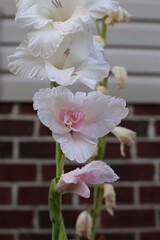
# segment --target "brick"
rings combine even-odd
[[[43,181],[45,181],[49,182],[54,178],[56,177],[56,166],[54,165],[42,165],[42,173]]]
[[[31,103],[22,103],[24,104],[19,104],[19,114],[32,114],[36,115],[37,114],[35,110],[33,108],[33,104]]]
[[[151,164],[125,164],[121,165],[116,165],[112,166],[112,167],[118,176],[120,177],[120,181],[148,181],[153,180],[154,176],[154,166]]]
[[[20,158],[37,158],[42,159],[51,158],[53,160],[55,157],[55,143],[53,142],[21,142],[20,145]]]
[[[138,157],[147,158],[159,158],[160,156],[160,142],[156,142],[152,141],[153,142],[138,142],[137,145],[137,155]]]
[[[156,121],[155,124],[155,128],[156,136],[160,136],[160,121]]]
[[[0,167],[0,181],[34,181],[36,180],[36,166],[31,164],[1,164]]]
[[[140,190],[140,202],[144,204],[148,204],[152,203],[155,204],[159,204],[160,202],[160,186],[153,186],[149,187],[140,187],[139,192]]]
[[[155,226],[155,221],[154,210],[147,210],[149,209],[143,210],[133,209],[131,210],[116,210],[115,215],[114,217],[110,216],[107,212],[102,212],[101,222],[101,226],[104,228],[134,228],[147,227],[151,227]]]
[[[125,146],[125,152],[126,156],[124,157],[121,156],[120,151],[120,144],[119,142],[115,143],[107,142],[106,150],[105,153],[104,158],[107,159],[118,159],[116,158],[120,159],[118,158],[123,159],[129,159],[131,158],[130,149],[130,148]]]
[[[136,115],[160,115],[160,105],[135,105],[134,108],[133,113]]]
[[[34,122],[32,121],[12,120],[4,120],[0,121],[0,136],[31,136],[33,134]]]
[[[136,132],[137,134],[137,136],[141,136],[141,137],[143,136],[144,137],[148,135],[148,128],[149,122],[147,121],[139,121],[133,120],[135,121],[129,120],[124,120],[123,122],[122,120],[121,126],[129,129]]]
[[[65,227],[68,228],[75,228],[75,224],[78,216],[80,212],[81,211],[75,210],[71,209],[73,210],[63,210],[62,213],[64,221]],[[50,229],[52,225],[49,218],[49,213],[46,211],[40,211],[39,216],[40,223],[40,227],[43,229]]]
[[[97,239],[101,236],[105,237],[104,238],[104,239],[108,240],[106,239],[113,240],[135,240],[135,235],[131,233],[118,233],[120,234],[116,233],[118,234],[112,233],[110,234],[100,234],[96,235],[96,239]]]
[[[147,233],[141,233],[140,235],[140,239],[143,240],[159,240],[160,238],[160,231],[155,232],[157,231],[155,230],[156,231],[148,232],[147,230]]]
[[[21,211],[11,210],[0,210],[0,228],[7,229],[25,228],[32,228],[33,226],[33,213],[30,211],[25,211],[19,210]]]
[[[40,124],[39,135],[42,136],[51,136],[52,134],[51,135],[51,130],[42,124]]]
[[[134,188],[130,187],[116,186],[115,189],[116,195],[116,199],[117,205],[120,204],[133,204],[134,202],[134,194],[133,189]]]
[[[12,110],[13,105],[9,103],[0,103],[0,114],[9,114],[13,111]]]
[[[55,179],[56,173],[56,168],[55,164],[53,165],[54,164],[50,164],[48,165],[42,165],[42,173],[43,181],[48,181],[50,182],[54,177]],[[71,164],[69,165],[65,165],[64,170],[65,170],[65,174],[66,173],[75,169],[78,167],[81,167],[77,164]]]
[[[7,205],[5,204],[10,204],[11,202],[11,188],[7,187],[0,187],[0,202],[1,206],[3,204]]]
[[[10,234],[0,234],[0,239],[3,240],[14,240],[14,236]]]
[[[29,186],[31,187],[20,187],[18,193],[18,204],[21,205],[48,205],[48,192],[49,188],[47,187],[33,187]]]
[[[44,234],[40,233],[42,234],[20,234],[19,236],[19,240],[45,240],[43,239],[47,240],[51,240],[51,236],[52,238],[51,234]]]
[[[0,159],[3,158],[11,158],[12,157],[13,147],[12,142],[0,142]]]

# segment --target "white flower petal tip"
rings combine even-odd
[[[120,23],[127,22],[131,21],[132,17],[132,15],[126,10],[121,7],[120,6],[116,12],[112,10],[108,11],[105,22],[108,25],[112,25],[112,26],[117,23]]]
[[[121,156],[125,157],[125,153],[124,148],[125,145],[130,146],[134,144],[136,139],[136,132],[133,131],[129,129],[122,127],[116,127],[112,130],[112,134],[115,135],[115,138],[116,136],[119,140],[121,144],[120,150],[121,154]]]
[[[93,222],[92,219],[91,215],[86,211],[84,211],[80,213],[77,219],[76,224],[76,234],[80,237],[88,239],[90,238],[91,231]]]
[[[95,161],[93,161],[80,169],[78,167],[77,169],[62,175],[58,183],[56,188],[58,192],[62,194],[67,193],[75,193],[87,199],[90,195],[90,191],[87,185],[92,184],[102,184],[108,182],[113,182],[118,180],[119,178],[109,166],[105,163],[99,160]]]
[[[114,216],[114,210],[116,207],[116,194],[114,188],[111,184],[104,184],[103,187],[104,191],[104,195],[103,195],[105,202],[106,209],[108,213],[112,216]]]
[[[114,66],[111,70],[111,72],[117,81],[117,85],[118,89],[120,89],[125,88],[125,87],[127,83],[127,79],[128,75],[127,77],[127,72],[125,68],[121,66]]]
[[[46,126],[52,131],[53,138],[60,144],[62,150],[68,159],[72,161],[76,160],[77,162],[82,163],[86,162],[94,153],[96,151],[98,138],[102,137],[106,135],[127,116],[128,112],[125,101],[121,99],[109,96],[103,95],[101,93],[94,91],[88,94],[81,92],[77,92],[75,95],[66,88],[64,87],[58,87],[51,89],[43,89],[36,93],[33,99],[34,103],[34,109],[38,111],[38,116],[41,122]]]

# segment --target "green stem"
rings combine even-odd
[[[98,20],[96,20],[96,26],[98,35],[101,35],[101,33]]]
[[[64,226],[62,214],[61,213],[62,197],[56,190],[56,186],[61,176],[64,172],[64,163],[66,159],[65,155],[62,151],[60,147],[60,144],[56,142],[56,178],[52,180],[50,185],[48,201],[49,205],[49,209],[50,219],[52,223],[52,240],[67,240],[67,238],[66,231]],[[58,84],[54,82],[50,82],[50,87],[51,89],[59,86]]]
[[[102,29],[101,36],[104,40],[106,46],[107,34],[107,26],[105,22],[105,18],[103,18],[102,25]]]

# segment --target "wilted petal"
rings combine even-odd
[[[90,237],[92,226],[93,222],[92,224],[92,218],[90,214],[86,211],[82,211],[84,212],[81,212],[77,219],[76,224],[76,234],[81,237],[87,239],[91,238]]]
[[[116,207],[116,194],[114,188],[111,184],[104,184],[103,188],[104,190],[104,197],[106,209],[108,213],[112,216],[114,215],[114,210]]]

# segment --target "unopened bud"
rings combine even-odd
[[[111,71],[111,72],[114,76],[117,81],[118,90],[119,89],[124,88],[126,86],[127,80],[127,72],[125,68],[120,66],[114,66]]]
[[[104,197],[106,209],[108,213],[112,216],[114,216],[114,210],[116,206],[116,194],[114,188],[111,184],[105,184],[103,185],[104,191]]]
[[[87,239],[91,238],[90,237],[92,226],[92,218],[90,214],[86,211],[82,211],[84,212],[81,212],[77,219],[76,226],[76,234],[81,237],[83,237]]]

